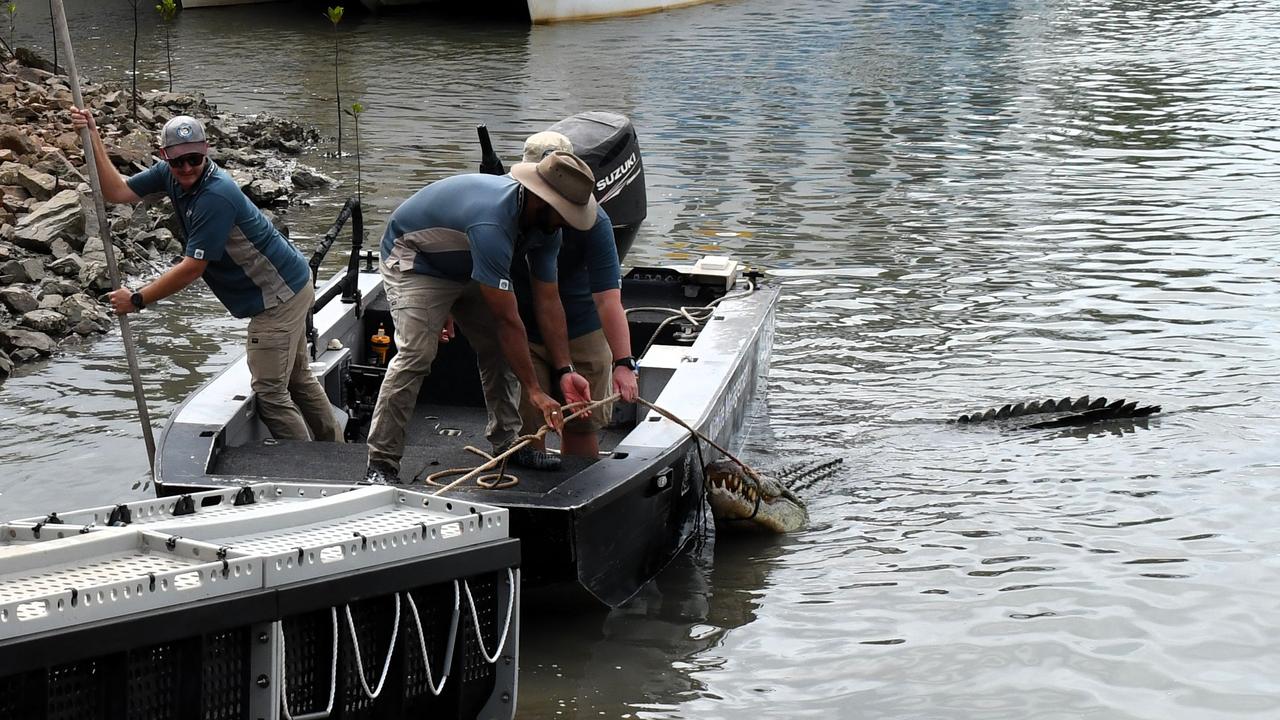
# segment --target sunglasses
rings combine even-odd
[[[168,159],[168,162],[171,167],[182,168],[186,167],[191,168],[195,168],[200,166],[204,162],[205,156],[199,153],[190,153],[179,157]]]

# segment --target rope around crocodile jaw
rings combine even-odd
[[[535,433],[518,437],[517,442],[498,455],[492,455],[470,445],[464,449],[485,458],[485,462],[475,468],[451,468],[432,473],[423,479],[426,484],[439,487],[433,494],[439,495],[458,486],[466,481],[474,479],[479,486],[486,489],[507,489],[519,483],[518,477],[507,472],[505,467],[507,459],[534,440],[543,440],[551,427],[545,423]],[[721,453],[740,467],[753,480],[760,483],[760,476],[755,470],[710,438],[673,414],[641,397],[637,397],[637,402],[647,407],[680,426]],[[563,406],[565,422],[620,398],[618,392],[597,401],[573,403]],[[460,473],[464,475],[447,484],[441,484],[440,479]],[[481,474],[497,466],[499,472]],[[422,471],[414,477],[415,483]]]

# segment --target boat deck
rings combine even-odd
[[[215,462],[214,474],[271,478],[306,478],[320,482],[360,482],[364,477],[367,461],[367,446],[362,442],[340,444],[285,440],[270,440],[259,443],[222,449]],[[406,448],[401,467],[401,478],[407,484],[422,485],[426,476],[449,468],[473,468],[483,463],[483,458],[464,449],[468,445],[487,451],[490,446],[484,435],[486,416],[484,408],[419,403],[406,434]],[[509,463],[508,472],[518,477],[518,484],[509,491],[539,495],[546,494],[595,461],[566,455],[561,469],[553,472],[531,470]],[[601,447],[615,447],[622,431],[607,430]],[[440,480],[444,485],[457,479],[459,474]],[[474,488],[474,479],[464,484]]]

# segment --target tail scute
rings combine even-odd
[[[1093,398],[1086,395],[1074,399],[1069,397],[1004,405],[961,415],[951,422],[965,424],[1007,420],[1038,415],[1067,413],[1059,417],[1050,418],[1024,426],[1033,429],[1084,425],[1105,420],[1147,417],[1160,411],[1160,405],[1141,405],[1136,401],[1121,399],[1110,401],[1104,397]]]

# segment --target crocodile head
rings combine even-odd
[[[802,528],[808,523],[808,515],[804,503],[790,490],[776,479],[746,471],[741,466],[723,457],[707,465],[705,469],[707,494],[714,516],[720,526],[757,528],[779,533],[791,532]]]

